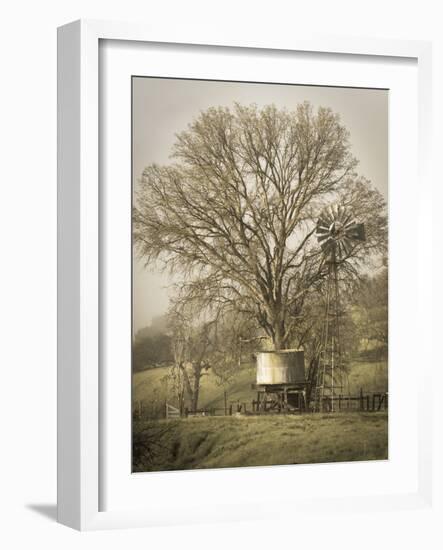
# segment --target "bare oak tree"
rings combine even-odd
[[[144,170],[136,197],[133,215],[133,231],[138,254],[148,263],[161,261],[166,269],[184,275],[179,294],[183,300],[198,300],[202,307],[227,308],[254,319],[270,339],[275,350],[289,346],[294,326],[302,312],[306,294],[313,291],[325,275],[326,269],[315,239],[315,222],[321,209],[331,202],[340,201],[355,209],[356,216],[363,214],[368,239],[354,248],[345,261],[356,269],[360,263],[386,246],[386,221],[382,196],[367,181],[356,174],[357,161],[351,154],[348,131],[341,123],[338,115],[323,107],[315,111],[309,103],[302,103],[294,111],[280,110],[272,105],[261,108],[236,104],[234,108],[212,108],[203,113],[183,132],[178,134],[172,155],[173,162],[167,166],[151,165]]]

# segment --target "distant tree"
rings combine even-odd
[[[360,282],[356,299],[356,313],[358,321],[360,339],[370,342],[374,345],[377,351],[382,352],[383,356],[387,354],[389,329],[388,324],[388,271],[385,267],[382,271],[373,276],[366,276]]]
[[[226,108],[212,108],[201,114],[177,139],[173,152],[174,163],[167,166],[151,165],[144,170],[136,198],[133,214],[134,237],[138,255],[148,263],[159,260],[165,268],[184,275],[179,291],[181,300],[198,302],[202,308],[231,311],[254,320],[268,337],[274,349],[288,348],[309,294],[316,290],[328,271],[315,239],[315,221],[325,204],[338,201],[349,207],[365,222],[367,241],[356,245],[345,259],[350,271],[386,248],[386,227],[385,204],[379,192],[355,172],[357,160],[352,156],[348,133],[337,114],[322,106],[315,112],[309,103],[302,103],[293,111],[279,110],[273,105],[261,108],[236,105],[233,110]]]
[[[173,359],[170,344],[170,336],[166,334],[155,334],[151,335],[147,335],[136,338],[133,347],[133,359],[134,371],[136,372],[150,368],[167,365],[171,363]]]
[[[210,358],[212,370],[217,384],[226,388],[234,379],[243,364],[250,364],[251,360],[252,351],[257,349],[256,326],[253,319],[252,320],[245,315],[239,315],[230,311],[226,312],[222,309],[215,322],[212,327],[211,334],[212,345],[210,351]]]

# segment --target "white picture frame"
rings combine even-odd
[[[99,343],[101,330],[100,303],[102,296],[99,283],[101,250],[99,214],[101,207],[99,180],[100,143],[99,138],[99,45],[101,40],[126,41],[129,45],[142,42],[229,48],[231,53],[248,49],[281,52],[306,52],[346,56],[365,56],[415,60],[418,68],[418,169],[421,231],[430,230],[433,221],[424,214],[424,205],[432,201],[429,159],[431,132],[431,48],[429,43],[419,42],[320,37],[301,35],[268,39],[248,33],[247,38],[224,35],[207,37],[203,29],[200,36],[186,36],[186,30],[170,35],[160,27],[102,21],[78,21],[59,28],[58,34],[58,232],[58,294],[58,521],[81,530],[154,525],[235,519],[263,519],[266,495],[244,507],[241,502],[224,515],[202,504],[191,510],[178,505],[168,513],[165,508],[136,508],[125,505],[104,512],[100,507],[100,489],[103,446],[101,442],[101,372]],[[432,494],[431,425],[432,404],[424,389],[430,385],[432,358],[431,345],[424,352],[424,366],[418,375],[418,472],[416,490],[382,495],[345,496],[333,505],[345,512],[358,507],[363,511],[430,507]],[[420,262],[418,294],[419,315],[431,320],[431,289],[425,282],[431,279],[432,244],[428,244],[415,253]],[[306,511],[326,509],[332,501],[320,493],[310,500],[286,502]],[[203,471],[200,484],[215,474]],[[223,474],[239,477],[238,471]],[[196,474],[183,472],[182,477]]]

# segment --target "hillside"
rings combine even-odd
[[[163,416],[165,400],[174,405],[174,400],[168,379],[169,367],[160,367],[135,373],[133,377],[133,396],[134,406],[141,406],[144,418],[157,418]],[[366,362],[356,361],[351,366],[349,377],[349,393],[357,395],[361,387],[366,392],[385,392],[388,388],[387,382],[388,378],[387,362]],[[228,401],[234,403],[238,402],[250,404],[256,396],[256,392],[250,387],[255,381],[255,368],[251,366],[245,366],[240,370],[231,384],[226,388]],[[216,377],[211,370],[202,379],[199,403],[199,408],[224,408],[224,388],[217,383]]]
[[[334,414],[326,414],[239,416],[212,416],[163,420],[165,400],[173,404],[174,398],[169,387],[168,368],[164,367],[136,373],[133,378],[133,390],[134,404],[142,418],[133,422],[133,471],[150,471],[288,464],[369,460],[379,460],[388,458],[388,414],[384,411],[379,413],[345,412]],[[356,395],[362,387],[365,392],[387,392],[387,362],[353,362],[349,376],[349,392]],[[255,367],[245,365],[226,389],[229,403],[247,403],[250,411],[250,403],[257,395],[251,387],[255,380]],[[216,376],[210,371],[202,380],[199,408],[224,408],[223,387],[217,384]]]
[[[134,471],[180,470],[186,469],[256,466],[370,460],[388,459],[387,412],[377,413],[356,413],[250,416],[204,417],[173,420],[134,422],[133,459]]]

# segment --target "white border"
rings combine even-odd
[[[59,340],[59,391],[58,395],[59,439],[59,521],[79,529],[86,529],[171,524],[171,518],[160,508],[157,514],[139,510],[99,512],[99,417],[98,413],[99,375],[98,261],[99,257],[98,230],[98,39],[140,40],[150,42],[190,43],[187,36],[156,36],[155,30],[135,25],[87,21],[73,23],[59,30]],[[221,40],[214,37],[207,41],[204,35],[194,38],[193,43],[242,47],[287,49],[301,51],[410,57],[418,59],[419,84],[420,197],[432,197],[426,157],[430,132],[430,46],[425,43],[298,37],[294,39],[267,42],[259,38],[255,41],[240,39]],[[420,436],[419,457],[420,476],[418,490],[407,496],[395,494],[362,498],[361,510],[399,507],[413,507],[429,503],[431,495],[430,426],[424,419],[429,419],[431,403],[424,399],[423,390],[420,396],[419,417]],[[419,298],[422,315],[430,316],[429,305],[430,291],[424,282],[430,280],[431,247],[425,246],[421,250]],[[219,519],[219,515],[211,512],[211,507],[204,507],[198,510],[183,509],[182,521],[187,522]],[[243,518],[260,517],[265,503],[255,500],[242,514]],[[326,500],[313,499],[311,503],[303,501],[303,509],[315,508],[317,513],[328,504]],[[356,501],[345,498],[334,504],[335,509],[355,509]],[[426,201],[420,200],[424,232],[433,221],[424,216]],[[422,388],[430,375],[428,367],[421,378]]]
[[[276,507],[287,499],[287,487],[297,487],[292,496],[292,508],[307,499],[332,495],[336,497],[413,492],[417,488],[418,450],[416,370],[420,360],[417,348],[402,345],[404,341],[421,340],[418,310],[418,273],[410,261],[416,246],[418,222],[417,214],[417,64],[411,58],[402,63],[391,58],[333,55],[305,52],[255,51],[213,47],[178,46],[144,43],[129,44],[121,41],[102,41],[100,48],[100,130],[101,276],[101,340],[100,344],[102,412],[101,433],[102,449],[100,493],[100,510],[107,511],[123,508],[143,508],[158,515],[163,510],[173,522],[182,519],[183,507],[176,495],[186,495],[186,506],[197,510],[200,502],[217,501],[219,516],[240,516],[246,502],[265,500]],[[226,81],[281,82],[322,86],[345,86],[388,89],[389,113],[389,208],[391,261],[390,276],[390,342],[389,381],[390,398],[389,433],[389,461],[351,463],[345,467],[333,464],[213,471],[137,474],[130,473],[131,425],[131,368],[131,262],[122,261],[131,249],[131,75],[147,74],[156,76],[218,78]],[[254,100],[254,85],[250,85],[250,101]],[[145,497],[154,492],[156,500]],[[404,246],[406,232],[409,246]],[[405,425],[409,436],[404,437]]]

